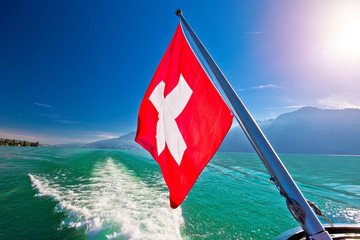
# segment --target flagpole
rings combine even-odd
[[[280,191],[280,194],[286,198],[286,202],[289,210],[293,216],[300,224],[303,229],[310,239],[332,239],[328,233],[324,228],[308,204],[301,192],[276,153],[242,102],[217,65],[185,19],[182,14],[182,10],[178,9],[175,14],[179,16],[183,24],[189,32],[197,47],[200,51],[209,67],[216,78],[218,82],[241,121],[242,128],[248,136],[260,158],[271,175],[271,180],[275,182]]]

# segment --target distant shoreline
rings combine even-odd
[[[10,146],[27,147],[40,147],[39,141],[35,142],[19,140],[12,139],[14,140],[7,138],[0,138],[0,146]]]

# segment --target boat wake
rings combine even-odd
[[[96,166],[90,178],[67,179],[66,174],[60,174],[56,177],[51,177],[48,175],[35,175],[29,174],[33,187],[39,192],[34,196],[47,196],[52,198],[57,202],[56,211],[65,212],[67,217],[61,222],[61,227],[66,227],[84,229],[90,239],[98,238],[107,239],[181,239],[180,230],[184,222],[180,206],[177,210],[170,209],[168,201],[168,195],[162,188],[150,186],[141,180],[132,172],[120,164],[115,163],[110,157],[107,161],[100,163]]]

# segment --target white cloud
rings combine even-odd
[[[52,106],[48,104],[46,104],[35,102],[34,104],[38,106],[48,108],[52,108]]]
[[[355,108],[360,108],[360,99],[357,95],[356,97],[351,95],[343,94],[332,94],[332,95],[317,100],[318,104],[319,104],[326,108],[336,109]]]
[[[266,85],[261,85],[253,87],[251,88],[254,89],[258,89],[273,88],[279,88],[281,87],[274,85],[276,84],[268,84]]]
[[[54,113],[46,114],[41,113],[38,115],[45,117],[55,119],[56,119],[63,117],[59,115]]]
[[[245,32],[245,34],[263,34],[263,32],[259,31],[255,32],[257,31],[252,31],[254,32]]]
[[[283,108],[291,109],[302,108],[306,106],[302,105],[295,105],[293,106],[286,106]]]
[[[76,121],[71,120],[71,117],[63,116],[59,115],[55,113],[51,113],[47,114],[40,113],[39,115],[43,117],[49,118],[54,120],[55,122],[69,124],[82,124],[82,122]]]
[[[93,135],[100,138],[101,139],[109,139],[118,138],[119,136],[111,134],[100,134],[96,135]]]
[[[68,124],[81,124],[81,122],[74,121],[64,120],[55,120],[56,122]]]
[[[306,107],[303,105],[292,105],[290,106],[277,107],[267,108],[265,109],[296,109]]]

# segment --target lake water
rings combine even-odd
[[[157,163],[144,151],[52,148],[0,147],[0,239],[271,239],[283,232],[298,225],[287,210],[284,198],[280,196],[275,186],[269,180],[269,175],[256,154],[232,153],[217,153],[202,173],[184,202],[178,209],[174,210],[169,207],[168,192]],[[360,223],[360,156],[298,155],[279,155],[307,199],[313,202],[335,223]]]

